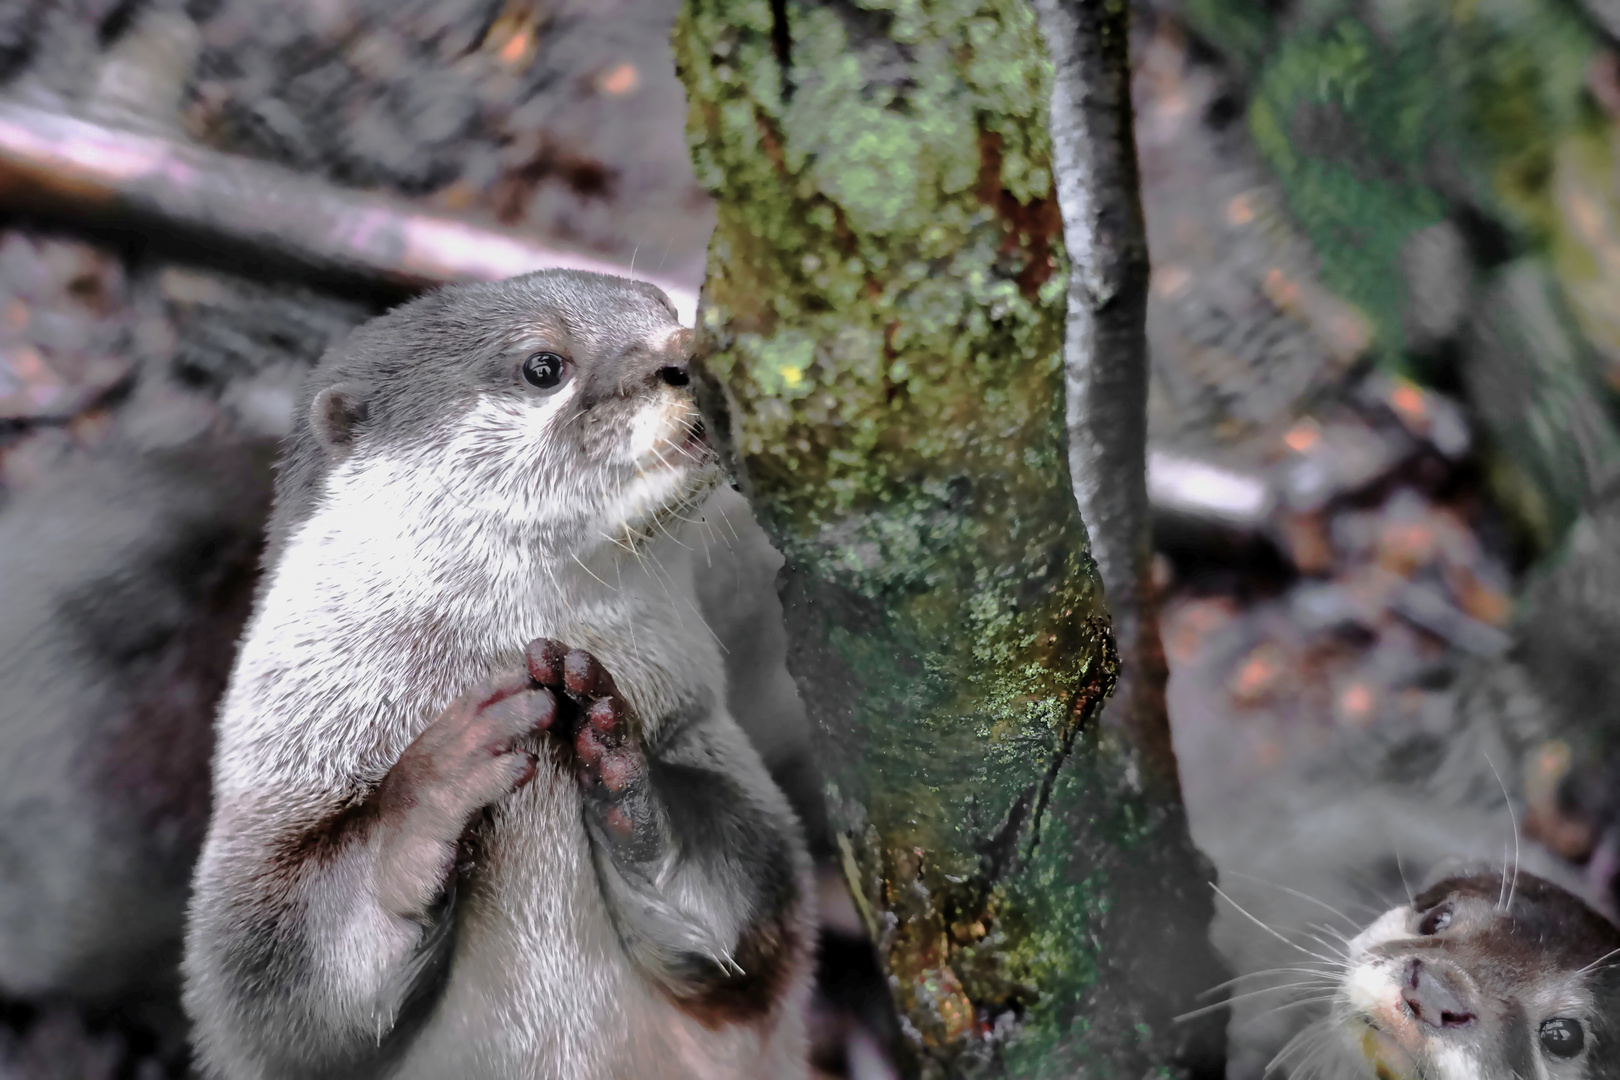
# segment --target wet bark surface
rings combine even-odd
[[[813,722],[843,866],[890,975],[915,1075],[1138,1075],[1160,1068],[1185,1071],[1196,1037],[1170,1023],[1192,992],[1216,981],[1203,935],[1208,906],[1172,783],[1153,785],[1142,760],[1165,761],[1131,726],[1104,729],[1096,720],[1119,669],[1098,578],[1071,488],[1063,389],[1068,266],[1047,122],[1051,72],[1033,10],[1020,2],[969,2],[893,10],[882,4],[727,3],[693,0],[677,22],[675,42],[698,174],[720,203],[698,328],[713,401],[728,417],[719,427],[757,514],[788,561],[783,583],[792,670]],[[1081,268],[1094,273],[1107,259],[1100,249]]]

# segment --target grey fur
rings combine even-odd
[[[271,549],[266,563],[275,562],[277,544],[307,517],[332,460],[311,424],[310,409],[321,391],[341,384],[367,402],[370,435],[385,444],[431,437],[434,427],[487,389],[513,390],[506,351],[517,328],[534,320],[542,304],[553,305],[565,328],[587,329],[601,340],[598,347],[608,358],[600,372],[591,372],[592,385],[607,397],[624,377],[624,359],[616,353],[635,344],[636,335],[675,317],[668,299],[653,285],[594,274],[549,272],[543,277],[555,295],[539,294],[532,287],[538,275],[497,284],[451,287],[424,295],[358,327],[325,357],[303,386],[294,430],[279,461],[275,512],[271,521]],[[612,323],[620,303],[641,307],[620,326]]]
[[[130,1001],[171,994],[190,865],[207,823],[208,715],[228,673],[235,638],[246,616],[269,496],[269,453],[206,442],[188,449],[135,456],[118,446],[73,465],[8,503],[0,517],[0,845],[0,993]]]
[[[727,710],[718,650],[702,625],[679,528],[719,480],[712,458],[666,471],[665,427],[696,411],[679,373],[690,342],[659,290],[632,281],[574,272],[544,272],[497,284],[451,288],[410,303],[360,328],[313,373],[280,466],[265,580],[219,717],[215,815],[196,877],[184,970],[200,1065],[211,1076],[728,1077],[806,1075],[802,1009],[808,988],[810,927],[804,847],[792,812]],[[546,636],[601,657],[629,708],[636,752],[649,762],[630,799],[606,800],[575,781],[570,757],[545,733],[549,695],[510,681],[529,641]],[[521,358],[540,348],[570,356],[577,370],[553,398],[522,383]],[[466,696],[470,687],[493,678],[508,689]]]

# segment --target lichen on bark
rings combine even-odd
[[[1164,1067],[1166,1010],[1130,997],[1110,1005],[1108,1031],[1089,1026],[1079,1013],[1109,982],[1108,946],[1098,939],[1124,866],[1151,844],[1161,817],[1116,776],[1126,759],[1099,742],[1091,724],[1117,670],[1106,614],[1070,485],[1062,392],[1066,268],[1046,130],[1050,71],[1033,14],[1023,0],[689,0],[675,27],[676,60],[689,97],[689,137],[698,174],[720,203],[699,318],[699,349],[717,428],[757,515],[787,560],[784,600],[793,672],[817,730],[818,757],[846,870],[889,973],[918,1074],[976,1076],[992,1063],[1010,1075],[1045,1075],[1059,1060],[1098,1076]]]

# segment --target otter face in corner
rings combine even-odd
[[[1333,1027],[1342,1038],[1345,1058],[1366,1063],[1345,1072],[1388,1080],[1607,1080],[1620,1076],[1620,932],[1563,889],[1527,874],[1504,876],[1492,873],[1444,879],[1418,895],[1410,904],[1389,911],[1348,942],[1346,968],[1338,989]]]

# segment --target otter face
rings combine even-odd
[[[578,553],[609,542],[629,547],[658,533],[704,500],[722,476],[689,385],[691,338],[662,292],[644,283],[580,272],[545,271],[502,282],[451,288],[406,305],[361,328],[317,373],[306,422],[323,452],[327,499],[346,491],[394,490],[398,514],[468,514],[536,543]],[[364,472],[365,483],[345,482]]]
[[[1525,873],[1507,881],[1495,873],[1445,879],[1423,892],[1409,905],[1389,911],[1348,943],[1348,964],[1337,995],[1344,1029],[1369,1067],[1364,1074],[1386,1080],[1605,1080],[1620,1076],[1620,932],[1560,888]]]

